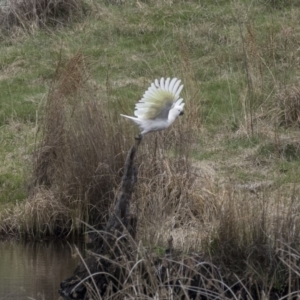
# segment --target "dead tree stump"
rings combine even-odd
[[[115,289],[120,288],[118,281],[111,278],[120,278],[122,275],[122,267],[116,263],[124,253],[130,253],[130,245],[135,237],[137,220],[136,216],[130,214],[130,202],[135,184],[137,180],[137,170],[134,161],[137,149],[134,145],[130,150],[125,161],[124,172],[121,185],[121,190],[115,205],[113,212],[110,217],[104,230],[94,242],[94,252],[89,255],[88,258],[81,262],[75,270],[72,276],[61,283],[61,288],[59,292],[63,299],[93,299],[95,295],[91,295],[91,291],[101,296],[105,295],[106,291],[108,287]]]

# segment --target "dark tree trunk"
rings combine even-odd
[[[111,282],[114,289],[118,289],[118,282],[113,282],[112,277],[116,278],[120,278],[122,271],[119,267],[112,262],[118,261],[121,255],[125,253],[130,253],[130,246],[135,237],[137,220],[135,215],[130,214],[130,202],[135,184],[137,180],[137,170],[134,161],[137,149],[134,145],[130,150],[125,161],[124,172],[121,185],[121,190],[119,195],[113,212],[110,217],[104,230],[94,239],[93,244],[94,252],[89,255],[88,258],[81,262],[75,270],[72,276],[61,283],[60,295],[65,299],[90,299],[94,298],[89,293],[89,288],[98,290],[99,295],[103,295]],[[111,278],[106,274],[112,274]]]

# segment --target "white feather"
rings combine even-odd
[[[179,97],[180,94],[183,88],[183,85],[181,85],[175,94],[177,98],[178,97]]]
[[[161,78],[160,81],[160,87],[163,91],[165,89],[164,84],[164,78]]]
[[[174,86],[172,90],[172,94],[173,92],[176,96],[176,92],[179,86],[181,81],[179,79]]]
[[[171,81],[170,85],[169,86],[169,91],[172,92],[174,85],[177,80],[177,78],[173,78]]]
[[[165,89],[169,91],[170,91],[169,88],[169,86],[170,78],[167,78],[165,84]]]
[[[180,105],[182,103],[183,99],[184,98],[181,98],[176,101],[176,105]]]

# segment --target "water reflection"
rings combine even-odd
[[[52,300],[59,299],[58,292],[60,282],[70,276],[73,272],[80,258],[73,256],[74,246],[64,242],[22,243],[7,241],[0,241],[0,300],[22,300],[26,299],[47,300]],[[77,247],[82,248],[82,244],[78,244]]]

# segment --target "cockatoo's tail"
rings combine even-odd
[[[142,99],[135,105],[134,117],[125,115],[121,115],[134,121],[141,129],[141,136],[149,132],[161,130],[168,128],[175,120],[178,116],[183,114],[184,103],[182,98],[179,98],[180,93],[184,85],[180,85],[181,81],[176,78],[171,79],[169,78],[165,79],[161,77],[160,81],[155,80],[144,94]]]

